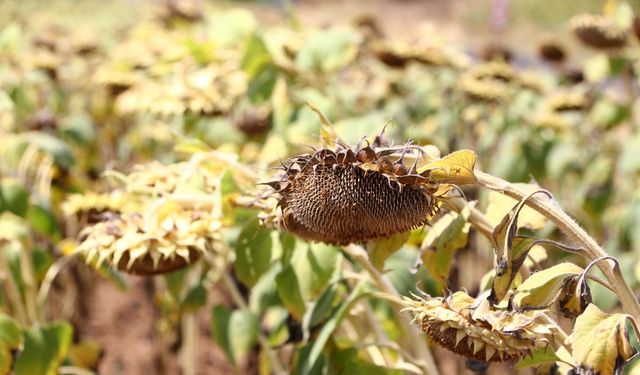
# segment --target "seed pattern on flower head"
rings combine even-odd
[[[492,308],[486,299],[477,300],[463,292],[457,292],[446,298],[406,299],[406,310],[412,313],[421,330],[439,344],[451,351],[466,357],[488,362],[498,362],[519,359],[531,354],[534,350],[548,346],[557,332],[556,328],[543,317],[544,311],[511,312]]]
[[[434,193],[438,186],[429,179],[429,172],[417,173],[415,164],[410,167],[404,165],[402,156],[393,158],[392,155],[420,152],[415,146],[409,145],[389,148],[383,140],[381,133],[371,145],[363,141],[354,149],[338,143],[335,149],[320,149],[311,154],[296,156],[282,164],[283,175],[281,179],[268,183],[278,196],[278,219],[273,221],[273,214],[262,218],[264,222],[274,221],[289,231],[306,239],[334,244],[348,244],[388,237],[396,233],[407,231],[424,225],[438,210]]]

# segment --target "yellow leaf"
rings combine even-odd
[[[584,270],[580,267],[571,263],[561,263],[547,269],[534,273],[519,286],[513,299],[513,303],[520,308],[531,307],[535,308],[548,306],[555,301],[561,288],[563,287],[565,279],[580,275]]]
[[[636,351],[630,344],[626,324],[631,317],[625,314],[607,314],[591,303],[577,319],[570,340],[572,344],[572,357],[578,368],[588,370],[596,374],[615,374],[629,360],[633,357]]]
[[[311,109],[318,114],[321,122],[321,135],[324,145],[330,147],[334,146],[336,140],[340,140],[333,126],[329,120],[323,112],[315,105],[306,101],[307,106]]]
[[[508,214],[511,209],[517,202],[516,200],[501,193],[492,190],[489,195],[489,203],[486,212],[486,217],[488,220],[494,227],[498,225],[504,216]],[[519,217],[519,226],[528,228],[534,230],[542,229],[546,223],[546,218],[541,214],[526,205],[520,212]],[[540,189],[536,184],[513,184],[518,190],[528,194]]]
[[[430,175],[437,183],[448,183],[460,185],[473,183],[477,180],[474,174],[474,169],[476,161],[476,153],[470,150],[459,150],[447,155],[441,159],[433,161],[420,168],[418,172],[432,171]]]

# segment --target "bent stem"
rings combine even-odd
[[[591,262],[599,258],[609,256],[603,248],[572,218],[557,205],[553,200],[539,196],[533,196],[525,203],[552,221],[564,233],[582,247],[581,255]],[[598,262],[598,266],[618,297],[626,313],[636,320],[640,319],[640,305],[632,290],[624,279],[620,269],[616,264],[610,261]],[[477,185],[499,192],[517,200],[523,200],[528,194],[517,189],[509,182],[481,171],[476,170],[475,175],[477,179]]]
[[[438,375],[439,371],[436,365],[432,355],[424,339],[419,335],[417,330],[413,326],[407,316],[403,315],[401,311],[402,306],[397,303],[392,301],[390,305],[407,339],[406,342],[412,343],[411,348],[404,348],[418,358],[422,361],[415,363],[421,367],[425,374]],[[389,295],[395,296],[399,302],[401,297],[389,280],[376,269],[369,260],[368,254],[362,247],[355,245],[344,246],[345,251],[359,264],[367,271],[378,288]]]

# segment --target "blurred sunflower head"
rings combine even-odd
[[[538,54],[542,60],[553,63],[561,63],[565,61],[567,56],[566,49],[559,43],[553,40],[547,40],[539,44],[538,49]]]
[[[584,44],[590,47],[598,49],[615,49],[623,47],[627,44],[628,35],[628,31],[620,27],[611,19],[604,16],[591,14],[582,14],[576,16],[571,19],[571,28],[578,39]]]
[[[151,275],[170,272],[184,267],[197,260],[205,253],[214,254],[218,257],[225,257],[224,248],[219,245],[221,222],[205,211],[185,209],[176,204],[168,203],[159,208],[157,212],[134,213],[121,215],[85,228],[80,234],[81,242],[77,250],[83,254],[88,262],[98,267],[105,264],[126,272],[139,275]]]
[[[424,225],[438,210],[435,194],[439,186],[431,180],[429,171],[418,173],[414,162],[412,166],[405,165],[404,158],[408,153],[420,155],[421,149],[412,145],[389,148],[380,133],[371,145],[365,140],[353,148],[337,142],[334,148],[324,148],[316,150],[311,154],[304,154],[293,157],[282,164],[282,172],[277,180],[269,183],[278,202],[263,217],[263,222],[272,222],[292,233],[309,240],[342,245],[389,237],[395,233],[404,232]]]
[[[543,317],[544,311],[512,312],[493,308],[486,299],[477,300],[463,292],[457,292],[445,298],[431,298],[405,299],[406,309],[414,315],[414,320],[425,334],[438,344],[453,352],[466,357],[486,362],[500,362],[520,359],[532,354],[536,349],[547,347],[553,340],[557,329]]]

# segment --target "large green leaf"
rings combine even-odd
[[[17,180],[9,177],[4,177],[0,182],[0,214],[4,211],[9,211],[16,215],[23,217],[26,215],[29,203],[29,194],[25,187]]]
[[[212,331],[214,339],[218,345],[222,348],[230,361],[234,366],[238,364],[239,360],[249,352],[252,347],[256,342],[259,329],[259,319],[257,315],[248,310],[236,310],[232,312],[222,305],[218,305],[213,308],[212,315]]]
[[[11,349],[17,349],[21,343],[22,337],[22,332],[19,326],[12,318],[7,315],[0,313],[0,374],[8,374],[11,368],[13,360],[11,353]]]
[[[255,284],[262,274],[266,272],[271,266],[271,251],[272,246],[271,231],[261,226],[257,220],[252,220],[244,226],[235,245],[236,251],[235,269],[239,279],[250,288]]]
[[[406,243],[410,236],[410,232],[405,232],[401,233],[397,233],[390,237],[384,239],[372,241],[366,245],[371,261],[375,268],[381,271],[383,270],[385,262],[390,256],[401,248]]]
[[[323,326],[315,340],[311,343],[311,347],[304,357],[299,357],[296,367],[293,373],[297,375],[308,374],[314,368],[321,357],[322,351],[335,330],[340,324],[350,309],[354,306],[358,299],[364,296],[364,282],[359,282],[347,298],[336,311],[335,313]]]
[[[276,286],[280,297],[292,316],[298,321],[301,321],[306,309],[304,299],[301,292],[300,287],[296,273],[291,265],[287,265],[276,277]]]
[[[15,375],[53,375],[57,374],[57,370],[68,351],[71,343],[73,328],[69,323],[63,322],[51,324],[40,328],[36,327],[24,332],[24,343],[23,350],[19,354],[16,361],[15,370]]]

